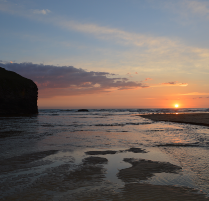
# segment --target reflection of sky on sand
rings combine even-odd
[[[147,181],[154,184],[170,185],[186,185],[190,187],[200,188],[200,185],[207,192],[209,192],[207,185],[203,182],[207,181],[201,176],[202,173],[207,180],[208,174],[204,169],[204,161],[197,158],[204,158],[203,153],[200,147],[196,148],[196,153],[193,151],[196,147],[192,147],[190,154],[188,151],[189,147],[171,147],[167,146],[156,148],[152,146],[171,144],[181,144],[183,145],[199,143],[198,146],[202,146],[207,142],[209,131],[207,128],[199,126],[180,124],[161,122],[155,122],[134,116],[116,116],[112,115],[105,118],[94,118],[94,116],[87,118],[82,118],[77,121],[73,120],[74,127],[68,126],[72,118],[66,119],[64,126],[60,126],[59,132],[56,135],[48,136],[44,139],[38,142],[37,146],[52,149],[73,150],[72,155],[75,159],[76,163],[80,163],[85,156],[84,152],[87,150],[96,150],[100,149],[107,150],[107,149],[116,150],[126,149],[130,147],[140,147],[151,151],[145,154],[124,153],[120,153],[113,155],[100,156],[107,158],[109,161],[105,168],[107,168],[107,172],[106,176],[109,181],[123,185],[122,183],[116,176],[118,169],[130,167],[130,164],[123,162],[123,158],[128,157],[133,157],[161,161],[170,162],[177,165],[183,166],[183,173],[178,175],[165,173],[159,173],[154,177]],[[194,162],[193,164],[185,158],[189,156]],[[199,183],[199,187],[194,184]],[[199,174],[197,171],[199,166]],[[206,166],[208,163],[206,159]],[[198,163],[194,161],[199,161]]]
[[[56,148],[57,147],[61,147],[64,149],[76,149],[80,147],[86,148],[89,147],[95,148],[98,147],[104,148],[113,147],[122,147],[148,146],[150,147],[162,144],[179,142],[184,143],[196,143],[196,136],[191,134],[193,130],[184,126],[180,127],[175,125],[167,125],[164,123],[159,123],[157,124],[152,124],[136,126],[130,125],[124,127],[129,132],[124,132],[120,130],[121,126],[115,126],[117,128],[112,128],[113,126],[105,126],[105,129],[98,128],[98,126],[96,131],[92,126],[90,131],[85,129],[78,131],[73,132],[69,131],[61,131],[55,135],[49,136],[38,142],[38,147],[47,146]]]
[[[208,168],[209,164],[208,157],[208,148],[206,147],[180,147],[176,149],[177,148],[172,147],[168,147],[165,149],[160,149],[164,152],[172,157],[177,159],[180,163],[183,168],[185,175],[189,175],[190,180],[194,182],[190,182],[197,185],[196,189],[204,189],[204,190],[209,196],[209,175]],[[183,184],[187,182],[188,184],[188,180],[184,181],[183,180]]]
[[[125,150],[131,147],[139,147],[147,150],[149,153],[136,153],[128,152],[118,153],[111,155],[97,155],[108,159],[108,164],[104,165],[107,170],[105,179],[120,186],[124,185],[122,181],[117,178],[118,169],[132,167],[129,163],[123,162],[123,158],[139,158],[156,161],[168,162],[183,167],[181,174],[159,173],[144,182],[163,185],[175,185],[193,187],[197,189],[201,189],[209,195],[209,174],[208,170],[209,164],[208,158],[209,130],[207,127],[184,124],[180,124],[165,122],[155,122],[141,118],[142,117],[126,114],[101,114],[76,114],[69,115],[65,114],[53,115],[43,115],[41,114],[37,117],[32,118],[8,119],[5,120],[5,129],[10,129],[12,125],[15,130],[22,131],[21,135],[16,135],[1,140],[1,149],[0,156],[9,157],[26,153],[47,150],[58,150],[59,152],[53,155],[48,156],[37,162],[38,166],[31,164],[30,170],[19,169],[17,172],[8,173],[7,176],[11,178],[12,183],[12,178],[16,178],[16,174],[26,177],[30,173],[32,182],[38,177],[42,177],[48,168],[55,168],[61,165],[70,164],[70,169],[75,169],[78,165],[82,163],[82,159],[88,157],[85,153],[86,151],[103,150]]]
[[[116,182],[121,185],[125,185],[124,184],[120,179],[118,179],[116,175],[120,169],[128,168],[132,166],[131,164],[123,161],[124,158],[134,158],[151,160],[155,161],[155,160],[163,162],[172,162],[174,165],[174,161],[173,161],[168,157],[157,149],[153,148],[155,149],[150,149],[150,151],[147,153],[136,153],[128,152],[118,153],[114,155],[105,155],[104,158],[105,156],[108,160],[108,164],[104,166],[107,168],[107,172],[106,176],[108,180],[112,182]],[[148,151],[149,149],[145,149]]]
[[[163,153],[157,148],[145,148],[149,153],[138,153],[126,152],[113,154],[101,155],[96,156],[107,158],[109,163],[104,165],[107,170],[105,176],[106,176],[105,180],[109,181],[112,184],[117,184],[118,188],[122,188],[125,183],[121,181],[121,180],[117,178],[117,174],[121,168],[122,169],[131,167],[131,164],[127,163],[122,160],[125,158],[134,158],[150,160],[154,161],[169,162],[176,165],[183,166],[178,161],[173,158],[169,157],[169,155]],[[192,188],[199,189],[199,187],[196,183],[194,176],[188,170],[183,167],[183,170],[179,174],[167,173],[155,173],[155,175],[147,180],[143,181],[137,181],[140,183],[150,183],[156,185],[165,185],[186,186]],[[57,154],[47,157],[47,159],[54,162],[48,167],[55,167],[70,161],[68,160],[73,157],[75,160],[75,164],[77,165],[81,164],[83,158],[90,157],[84,153],[87,151],[102,151],[107,149],[86,148],[84,149],[81,148],[80,150],[76,150],[71,152],[66,151],[62,152],[58,152]],[[122,149],[120,148],[114,150],[119,151]],[[72,170],[77,167],[73,166]]]

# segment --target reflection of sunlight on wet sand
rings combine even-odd
[[[163,152],[169,155],[174,158],[177,158],[183,168],[183,172],[185,176],[189,175],[189,178],[181,178],[180,184],[182,184],[186,186],[190,186],[189,180],[190,181],[192,181],[194,185],[196,185],[195,189],[203,190],[208,193],[209,185],[208,164],[208,158],[207,160],[208,154],[207,155],[208,150],[206,149],[205,149],[197,147],[185,147],[181,148],[167,147],[167,149],[161,149]]]
[[[88,117],[89,113],[78,118],[79,114],[73,116],[50,116],[46,118],[40,116],[39,132],[44,133],[44,138],[37,140],[34,149],[39,151],[44,150],[54,150],[58,152],[44,158],[36,163],[30,165],[34,174],[29,177],[36,181],[35,186],[28,190],[28,196],[32,197],[32,193],[42,196],[42,189],[44,193],[53,192],[55,196],[62,196],[65,190],[68,195],[76,193],[83,196],[83,193],[88,192],[92,193],[95,187],[95,196],[101,196],[100,192],[105,192],[109,195],[112,189],[123,196],[125,192],[127,196],[140,197],[143,189],[148,196],[153,196],[151,200],[160,200],[160,194],[156,194],[162,187],[164,192],[170,188],[170,190],[176,190],[172,187],[168,187],[164,185],[173,185],[192,187],[201,190],[209,194],[208,159],[207,148],[209,129],[204,127],[173,123],[169,122],[157,122],[136,116],[123,115],[105,115],[101,116],[95,115]],[[124,187],[124,182],[117,177],[117,173],[122,169],[128,168],[132,166],[130,163],[123,161],[124,158],[130,158],[143,159],[155,161],[167,162],[183,167],[182,171],[178,174],[168,173],[156,173],[146,181],[139,181],[142,183],[127,183]],[[98,165],[102,172],[98,174],[94,172],[90,175],[91,171],[96,169],[89,168],[89,164],[85,165],[82,160],[90,157],[84,153],[87,151],[102,151],[110,150],[119,151],[115,154],[99,155],[93,157],[107,158],[108,164]],[[147,153],[121,152],[132,147],[145,149]],[[9,182],[5,180],[5,186],[16,186],[20,179],[16,177]],[[26,178],[29,178],[24,169],[20,169],[20,173]],[[94,183],[96,178],[102,178],[105,180],[100,183]],[[174,113],[172,116],[179,118],[181,114]],[[58,198],[53,201],[63,200],[65,199]],[[77,200],[71,198],[64,200]],[[72,189],[67,193],[66,189]],[[20,195],[24,198],[25,193]],[[84,189],[83,185],[89,187]],[[21,146],[18,145],[15,151]],[[36,177],[41,177],[37,181]],[[177,113],[178,109],[173,111]],[[168,117],[168,114],[162,116]],[[126,187],[131,185],[130,189]],[[156,185],[150,185],[149,183]],[[194,146],[189,145],[194,144]]]
[[[179,104],[175,104],[175,114],[178,114]]]
[[[68,155],[75,158],[75,166],[82,162],[83,158],[86,158],[85,151],[100,150],[123,150],[132,147],[138,147],[146,149],[149,152],[145,154],[136,154],[128,152],[124,153],[119,153],[112,155],[98,156],[108,159],[108,164],[103,166],[108,169],[105,175],[107,180],[111,182],[116,183],[120,186],[124,184],[117,177],[118,169],[122,169],[130,167],[130,164],[124,162],[122,158],[143,158],[148,160],[169,162],[181,166],[182,162],[184,167],[183,173],[179,175],[173,175],[165,173],[160,173],[146,182],[165,185],[172,184],[184,185],[196,188],[198,188],[193,181],[194,180],[201,185],[205,181],[203,177],[207,177],[208,173],[201,170],[199,162],[203,163],[203,160],[197,159],[198,163],[193,165],[194,162],[186,158],[187,162],[183,162],[188,154],[187,151],[191,149],[183,144],[194,143],[197,141],[192,137],[196,132],[201,130],[193,130],[192,126],[162,122],[153,122],[152,120],[144,119],[138,116],[107,116],[103,119],[93,118],[85,118],[79,119],[79,123],[75,123],[72,119],[74,127],[66,127],[72,131],[61,131],[55,135],[48,136],[39,143],[38,147],[48,146],[52,149],[72,150],[73,152],[69,153],[65,153],[62,151],[54,157],[54,161],[58,160],[63,161],[67,160]],[[195,174],[190,174],[193,176],[188,176],[187,172],[190,172],[190,168],[198,169],[203,175],[196,178],[197,171],[195,169]],[[67,118],[65,124],[70,125],[71,119]],[[173,116],[179,116],[177,107]],[[181,144],[184,146],[175,146],[175,144]],[[88,123],[92,126],[84,126]],[[161,147],[155,147],[159,145],[164,145]],[[199,158],[202,155],[199,151]],[[197,158],[195,155],[195,161]]]
[[[185,143],[185,141],[183,141],[183,140],[179,138],[176,138],[172,140],[172,143]]]

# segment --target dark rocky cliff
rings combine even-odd
[[[32,80],[25,78],[14,72],[5,70],[5,69],[0,67],[0,115],[19,115],[36,114],[38,113],[37,100],[38,94],[38,90],[37,86]]]

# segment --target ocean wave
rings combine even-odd
[[[201,112],[199,113],[209,112],[209,108],[177,108],[179,109],[173,108],[164,108],[146,109],[137,108],[135,109],[88,109],[89,112],[87,113],[77,113],[78,109],[39,109],[39,113],[42,114],[50,114],[55,113],[59,114],[80,115],[78,116],[87,115],[85,116],[92,115],[106,116],[115,115],[122,115],[135,114],[139,114],[166,113],[177,113],[175,112],[182,113],[194,113]]]
[[[194,143],[170,143],[155,145],[158,147],[201,147],[205,145],[198,143],[200,142],[196,142]]]
[[[120,123],[106,124],[95,124],[95,126],[119,126],[134,125],[138,125],[151,124],[151,122],[141,122],[135,123],[130,122],[126,123]]]

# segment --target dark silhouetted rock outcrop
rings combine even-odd
[[[31,80],[23,77],[18,74],[14,72],[5,70],[5,69],[0,67],[0,114],[1,116],[8,115],[18,115],[37,114],[38,112],[37,102],[38,90],[37,85]]]
[[[78,109],[78,112],[89,112],[88,109]]]

